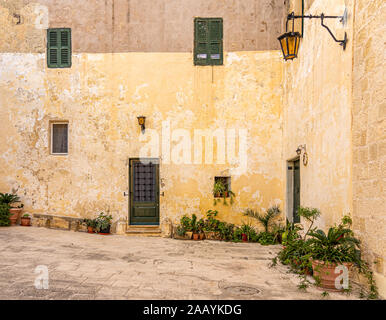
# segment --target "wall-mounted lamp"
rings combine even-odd
[[[138,119],[138,123],[141,127],[141,132],[144,133],[145,131],[145,123],[146,117],[144,116],[138,116],[137,119]]]
[[[15,24],[18,25],[22,23],[22,19],[20,14],[14,13],[13,16]]]
[[[303,156],[303,162],[304,166],[307,166],[308,162],[308,156],[306,148],[306,144],[302,145],[299,145],[296,151],[297,155],[300,156],[302,152],[302,150],[304,151]]]
[[[306,15],[295,15],[293,12],[287,16],[286,27],[286,33],[278,37],[281,47],[283,55],[285,60],[292,60],[297,57],[299,48],[300,39],[304,36],[298,32],[294,32],[294,25],[295,19],[302,19],[306,18],[311,19],[321,19],[321,23],[322,27],[326,28],[327,30],[333,38],[335,42],[338,42],[343,48],[344,51],[348,40],[346,32],[343,40],[338,40],[331,31],[328,26],[324,25],[324,19],[338,19],[345,25],[347,21],[347,8],[342,16],[326,16],[323,12],[320,16]],[[288,22],[292,19],[292,31],[288,33]]]

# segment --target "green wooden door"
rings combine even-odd
[[[300,223],[300,218],[298,214],[298,208],[300,204],[300,161],[298,160],[294,162],[294,176],[293,195],[293,221],[296,223]]]
[[[130,172],[129,176],[130,182],[130,225],[159,225],[159,163],[158,159],[130,159],[130,164],[129,168]]]

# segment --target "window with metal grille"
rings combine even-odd
[[[51,153],[54,154],[68,154],[68,123],[51,123]]]
[[[216,187],[216,184],[222,186],[224,190],[221,192],[214,195],[215,198],[220,198],[226,196],[224,197],[229,197],[229,193],[231,190],[231,177],[216,176],[214,182]]]
[[[156,198],[156,185],[155,181],[156,175],[156,165],[150,162],[150,163],[135,162],[134,165],[133,175],[134,181],[134,202],[154,202]]]
[[[223,18],[195,18],[194,23],[194,65],[223,65]]]
[[[57,28],[55,29],[48,29],[47,34],[47,64],[49,68],[67,68],[71,67],[71,29],[67,28]]]

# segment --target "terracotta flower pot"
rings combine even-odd
[[[110,233],[110,228],[111,226],[106,227],[108,228],[102,229],[99,231],[99,234],[104,235],[109,235]]]
[[[188,239],[192,239],[193,232],[189,231],[187,231],[186,234],[186,238]]]
[[[22,217],[21,220],[21,226],[30,226],[31,224],[30,225],[31,218],[29,217]]]
[[[245,235],[243,232],[242,237],[242,241],[244,242],[248,242],[248,238],[246,233]]]
[[[16,225],[21,213],[23,209],[21,208],[10,208],[9,211],[11,215],[10,217],[11,225]]]
[[[336,267],[339,265],[335,263],[326,264],[322,261],[316,260],[312,260],[313,275],[320,280],[320,287],[330,291],[339,292],[344,290],[342,289],[337,289],[335,285],[335,281],[337,277],[341,275],[341,273],[335,273]],[[349,271],[353,264],[344,262],[343,264]]]
[[[94,230],[92,226],[88,226],[87,229],[88,231],[86,232],[90,233],[94,233]]]
[[[198,233],[194,233],[193,236],[193,240],[197,241],[198,239],[199,241],[199,234]]]
[[[200,233],[199,236],[200,240],[204,240],[205,238],[205,234],[204,233]]]

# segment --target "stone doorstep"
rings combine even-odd
[[[128,225],[126,231],[126,235],[135,235],[154,236],[161,236],[162,231],[161,230],[160,226],[146,225]]]

